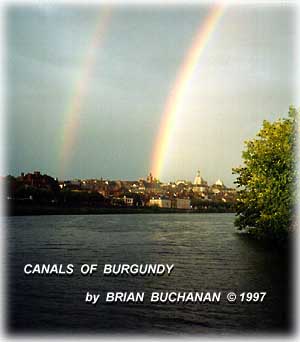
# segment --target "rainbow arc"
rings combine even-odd
[[[79,75],[78,80],[75,86],[74,91],[65,113],[65,120],[62,133],[62,148],[60,152],[60,176],[64,178],[65,174],[66,168],[70,161],[76,140],[79,128],[81,110],[88,91],[92,74],[96,61],[97,53],[103,44],[110,21],[111,20],[112,12],[111,8],[106,7],[101,10],[94,33],[90,42],[87,54],[85,55],[85,59]]]
[[[178,112],[184,97],[187,88],[209,39],[215,28],[224,10],[224,6],[220,4],[213,6],[213,7],[205,19],[201,24],[195,35],[190,48],[186,54],[183,62],[179,69],[173,86],[165,103],[159,130],[154,147],[151,160],[151,171],[154,177],[159,178],[161,175],[168,150],[169,149],[170,141],[176,118]]]

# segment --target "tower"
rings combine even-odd
[[[149,183],[153,183],[153,177],[151,171],[149,175],[147,178],[147,182]]]
[[[194,185],[200,185],[204,183],[204,181],[202,177],[201,176],[200,169],[199,171],[198,169],[197,174],[194,180]]]

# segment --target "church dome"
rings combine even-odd
[[[218,179],[215,183],[215,185],[222,186],[224,186],[224,184],[222,180]]]

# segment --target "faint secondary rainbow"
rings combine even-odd
[[[70,160],[77,135],[79,127],[81,109],[87,92],[91,77],[96,61],[97,52],[103,43],[105,36],[111,17],[111,8],[106,7],[101,10],[95,29],[88,47],[88,50],[85,54],[85,58],[76,84],[74,88],[74,92],[68,105],[65,114],[65,120],[62,132],[62,145],[60,153],[60,176],[64,178],[66,167]]]
[[[202,53],[224,10],[224,5],[218,4],[213,7],[199,28],[195,35],[190,48],[189,49],[186,54],[183,62],[179,69],[173,86],[165,104],[160,125],[160,128],[155,142],[151,162],[151,170],[154,177],[159,178],[161,174],[168,149],[171,136],[177,113],[187,87],[202,54]]]

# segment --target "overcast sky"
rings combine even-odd
[[[230,169],[241,164],[241,153],[244,141],[255,136],[264,119],[274,120],[287,114],[289,105],[295,104],[294,80],[296,29],[295,8],[284,4],[275,6],[237,5],[226,8],[205,48],[190,82],[171,137],[171,147],[168,151],[162,181],[173,181],[177,179],[193,180],[197,170],[201,170],[203,176],[210,184],[219,178],[231,186],[234,179]],[[122,7],[115,6],[112,10],[110,20],[97,48],[96,57],[87,86],[79,116],[78,132],[64,170],[64,178],[83,178],[136,179],[146,176],[150,170],[151,155],[165,102],[180,66],[195,34],[209,11],[209,6],[148,6],[136,7],[127,5]],[[61,153],[66,115],[84,65],[84,61],[103,8],[89,5],[85,7],[60,7],[48,5],[43,6],[10,6],[6,13],[6,85],[8,130],[6,142],[7,158],[7,173],[18,175],[21,171],[28,172],[38,170],[56,177],[60,175]]]

